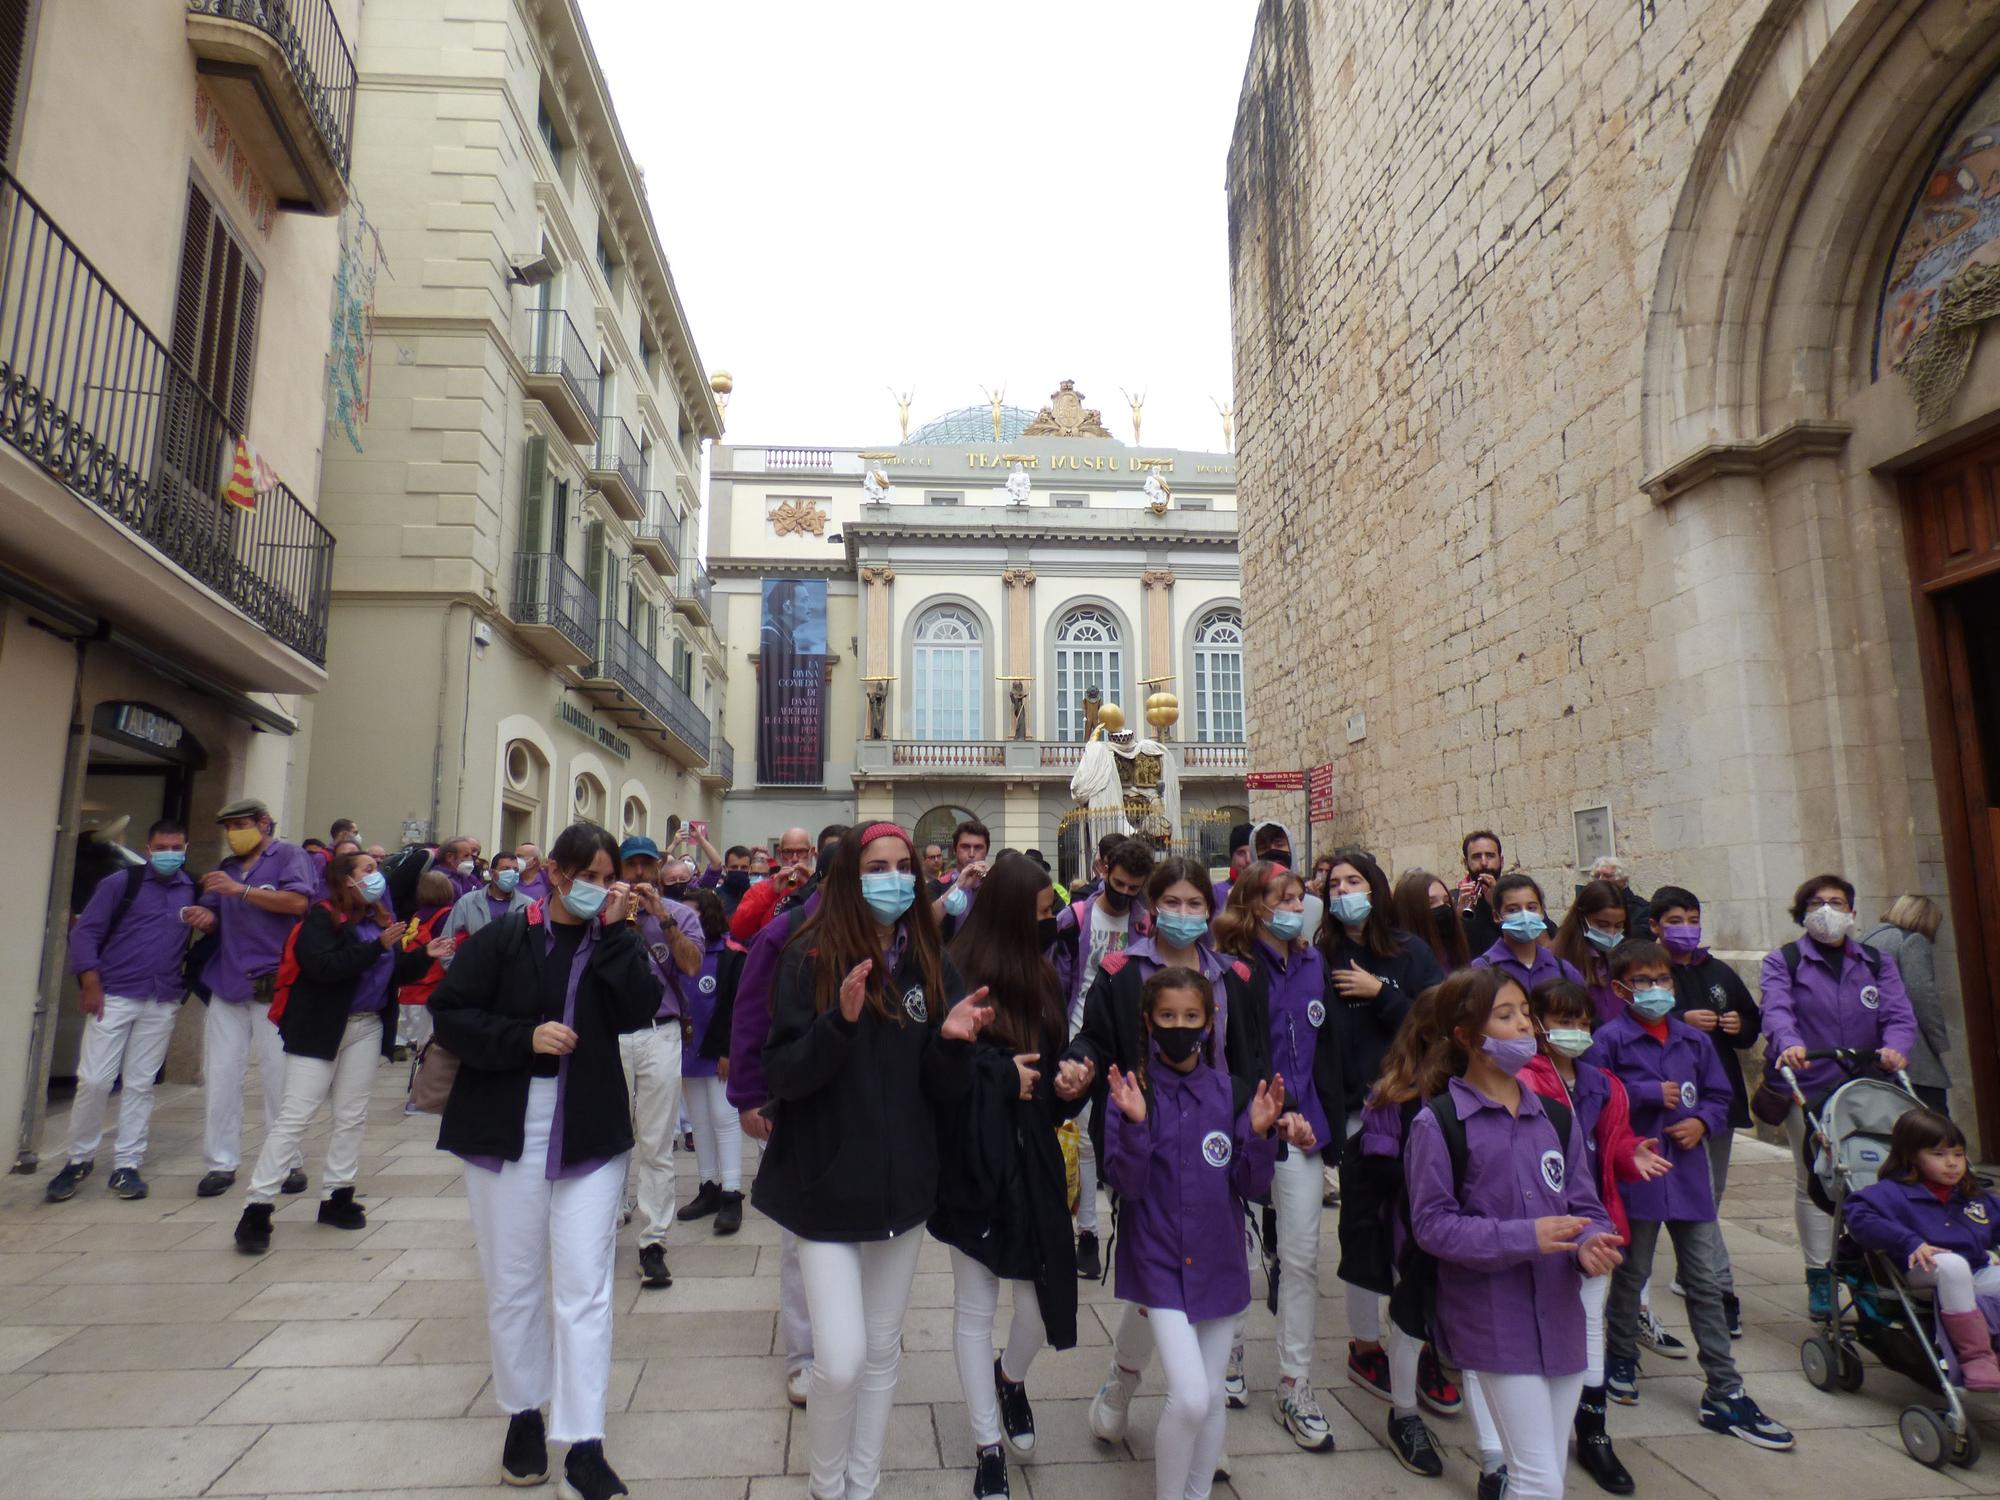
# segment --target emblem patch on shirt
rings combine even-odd
[[[1540,1159],[1540,1170],[1544,1181],[1551,1191],[1559,1193],[1563,1190],[1566,1167],[1565,1157],[1561,1151],[1551,1150],[1543,1153]]]
[[[1968,1202],[1965,1206],[1965,1214],[1968,1220],[1976,1224],[1985,1225],[1989,1220],[1989,1212],[1984,1201],[1979,1199],[1975,1199]]]
[[[702,994],[707,994],[715,992],[717,982],[715,975],[702,975],[697,986]]]
[[[1312,1026],[1316,1029],[1323,1025],[1326,1015],[1326,1009],[1322,1001],[1316,999],[1308,1003],[1306,1011],[1307,1018]]]
[[[648,951],[650,956],[655,963],[663,968],[668,967],[672,962],[671,950],[668,944],[662,943],[651,945]]]
[[[1880,1000],[1880,991],[1875,985],[1864,986],[1860,992],[1859,999],[1864,1008],[1875,1010],[1879,1008]]]
[[[910,1018],[918,1022],[927,1022],[928,1012],[925,996],[921,986],[914,986],[903,996],[903,1005]]]
[[[1203,1157],[1213,1167],[1222,1168],[1229,1164],[1233,1150],[1231,1139],[1227,1133],[1217,1130],[1204,1135],[1201,1146]]]
[[[1710,992],[1711,998],[1714,1003],[1714,1008],[1720,1011],[1727,1009],[1727,997],[1723,988],[1719,985],[1710,985]]]
[[[1697,1106],[1698,1094],[1693,1081],[1685,1081],[1680,1085],[1679,1092],[1680,1099],[1683,1109],[1692,1110]]]

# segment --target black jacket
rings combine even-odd
[[[475,934],[461,946],[429,1002],[437,1041],[461,1060],[441,1121],[438,1147],[464,1155],[519,1160],[523,1149],[524,1121],[534,1059],[532,1035],[543,1019],[542,977],[548,942],[535,907],[512,913]],[[601,927],[579,986],[573,1023],[579,1042],[569,1057],[562,1123],[564,1165],[617,1155],[632,1148],[634,1136],[617,1036],[649,1027],[662,1001],[662,984],[634,928],[623,922]]]
[[[938,1109],[963,1103],[972,1082],[972,1045],[941,1040],[937,1032],[965,989],[948,958],[940,959],[945,995],[927,994],[917,962],[907,949],[886,995],[895,1017],[887,1020],[870,1005],[850,1024],[833,1008],[821,1013],[816,1002],[817,950],[794,943],[783,956],[772,992],[770,1031],[763,1058],[775,1127],[753,1189],[754,1206],[785,1228],[806,1239],[845,1242],[880,1240],[921,1226],[936,1207],[939,1172]]]
[[[715,973],[717,1002],[709,1023],[697,1046],[697,1055],[705,1059],[718,1060],[729,1057],[736,995],[748,949],[733,939],[728,939],[718,962]]]
[[[1329,973],[1328,1004],[1338,1018],[1346,1099],[1329,1099],[1322,1091],[1321,1100],[1333,1128],[1341,1130],[1345,1115],[1360,1110],[1379,1075],[1386,1051],[1419,994],[1445,979],[1430,945],[1398,928],[1393,933],[1399,952],[1387,959],[1349,941],[1345,929],[1334,924],[1324,953]],[[1341,999],[1331,975],[1354,965],[1383,981],[1385,987],[1374,998]]]
[[[1501,936],[1499,925],[1488,898],[1483,893],[1463,915],[1464,929],[1470,954],[1474,959],[1487,951]]]
[[[1082,1024],[1063,1056],[1094,1063],[1095,1075],[1090,1093],[1089,1132],[1099,1160],[1103,1160],[1109,1069],[1114,1064],[1127,1074],[1140,1070],[1147,1061],[1145,1033],[1141,1013],[1143,982],[1138,968],[1122,954],[1107,955],[1086,997]],[[1271,1076],[1267,978],[1261,968],[1225,957],[1224,981],[1227,1004],[1222,1060],[1232,1078],[1234,1108],[1239,1115],[1254,1095],[1258,1084]]]
[[[292,949],[300,970],[278,1025],[286,1053],[330,1062],[337,1054],[350,1012],[354,991],[362,975],[380,960],[394,965],[382,1012],[384,1053],[394,1044],[397,985],[421,978],[433,962],[422,948],[385,953],[379,941],[359,937],[353,926],[338,919],[323,902],[314,902],[302,920]]]
[[[1713,1010],[1720,1013],[1737,1012],[1743,1017],[1742,1028],[1734,1037],[1718,1029],[1706,1034],[1720,1061],[1733,1091],[1729,1120],[1733,1128],[1747,1128],[1752,1124],[1740,1055],[1755,1045],[1761,1032],[1761,1009],[1742,979],[1726,962],[1710,954],[1693,965],[1672,964],[1676,1016],[1692,1010]]]
[[[1079,1112],[1085,1101],[1063,1102],[1053,1093],[1054,1062],[1043,1061],[1032,1099],[1021,1100],[1013,1047],[984,1039],[974,1045],[972,1086],[961,1106],[939,1110],[941,1169],[937,1207],[927,1226],[934,1237],[968,1255],[1002,1279],[1033,1282],[1050,1345],[1061,1350],[1075,1345],[1078,1287],[1065,1170],[1056,1127]],[[1063,1039],[1059,1030],[1044,1037],[1038,1049],[1043,1060],[1059,1058]]]

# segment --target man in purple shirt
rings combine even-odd
[[[462,896],[480,888],[484,882],[480,861],[481,847],[479,840],[468,835],[458,835],[440,845],[435,866],[444,871],[452,881],[457,895]]]
[[[220,867],[201,878],[198,914],[189,918],[193,926],[220,936],[201,978],[212,994],[204,1024],[205,1174],[196,1188],[199,1196],[215,1197],[232,1187],[240,1161],[243,1091],[251,1052],[256,1051],[267,1131],[275,1126],[283,1091],[284,1051],[276,1025],[269,1018],[274,978],[287,937],[318,892],[321,874],[313,857],[294,844],[276,839],[270,810],[261,799],[245,798],[223,807],[216,817],[231,851]],[[282,1184],[285,1193],[301,1193],[307,1185],[301,1157]]]
[[[107,875],[100,881],[70,933],[68,966],[77,977],[81,1010],[87,1017],[64,1164],[46,1188],[49,1201],[69,1200],[92,1169],[111,1088],[122,1071],[125,1081],[109,1189],[128,1201],[146,1198],[148,1189],[139,1171],[147,1149],[154,1081],[164,1059],[184,989],[180,973],[191,930],[183,914],[196,897],[193,882],[183,870],[187,841],[182,825],[164,818],[148,829],[145,865]]]
[[[522,842],[514,851],[520,872],[517,889],[531,900],[546,900],[550,893],[547,874],[538,847],[531,842]]]

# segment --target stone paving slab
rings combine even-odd
[[[148,1200],[126,1204],[103,1192],[101,1171],[66,1205],[42,1201],[47,1174],[0,1179],[0,1490],[3,1500],[163,1500],[183,1496],[449,1500],[495,1489],[502,1423],[491,1402],[482,1286],[459,1172],[434,1150],[435,1120],[400,1113],[402,1069],[382,1069],[358,1182],[370,1225],[350,1234],[316,1224],[316,1194],[280,1202],[271,1254],[251,1261],[232,1249],[242,1192],[199,1201],[201,1106],[194,1089],[160,1090]],[[1702,1384],[1695,1364],[1645,1356],[1638,1407],[1612,1409],[1611,1430],[1645,1500],[1922,1500],[2000,1492],[2000,1457],[1966,1470],[1927,1471],[1902,1452],[1895,1419],[1920,1391],[1872,1365],[1858,1395],[1815,1392],[1797,1367],[1806,1301],[1790,1219],[1790,1168],[1781,1150],[1739,1141],[1725,1225],[1749,1330],[1734,1352],[1755,1395],[1801,1434],[1798,1452],[1774,1456],[1700,1431],[1693,1420]],[[739,1236],[717,1240],[706,1225],[676,1226],[668,1244],[674,1287],[641,1289],[630,1230],[620,1246],[608,1450],[638,1500],[804,1500],[805,1420],[781,1395],[776,1228],[751,1211]],[[1321,1492],[1364,1500],[1472,1500],[1477,1470],[1470,1419],[1431,1420],[1448,1467],[1434,1482],[1404,1472],[1385,1447],[1386,1404],[1345,1381],[1346,1315],[1329,1232],[1321,1269],[1316,1374],[1340,1448],[1335,1456],[1301,1454],[1269,1416],[1277,1362],[1270,1315],[1257,1303],[1245,1347],[1253,1402],[1226,1423],[1233,1480],[1216,1500]],[[1018,1500],[1150,1500],[1158,1376],[1142,1383],[1127,1441],[1109,1446],[1089,1437],[1084,1417],[1122,1308],[1106,1285],[1080,1287],[1079,1348],[1041,1356],[1030,1378],[1041,1436],[1034,1454],[1011,1459]],[[930,1242],[922,1248],[885,1459],[883,1500],[968,1500],[972,1448],[951,1340],[949,1252]],[[1664,1246],[1655,1277],[1656,1306],[1671,1328],[1687,1333]],[[318,1175],[327,1125],[323,1119],[307,1141],[308,1171]],[[2000,1411],[1987,1411],[1982,1430],[1999,1450]],[[681,1156],[682,1197],[696,1187],[692,1157]],[[48,1139],[62,1141],[67,1112],[56,1109]],[[1574,1469],[1571,1495],[1597,1493]]]

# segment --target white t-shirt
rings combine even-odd
[[[1129,934],[1130,912],[1111,915],[1093,903],[1088,913],[1090,940],[1085,958],[1079,995],[1087,996],[1101,966],[1102,961],[1107,954],[1121,951],[1126,947]]]

